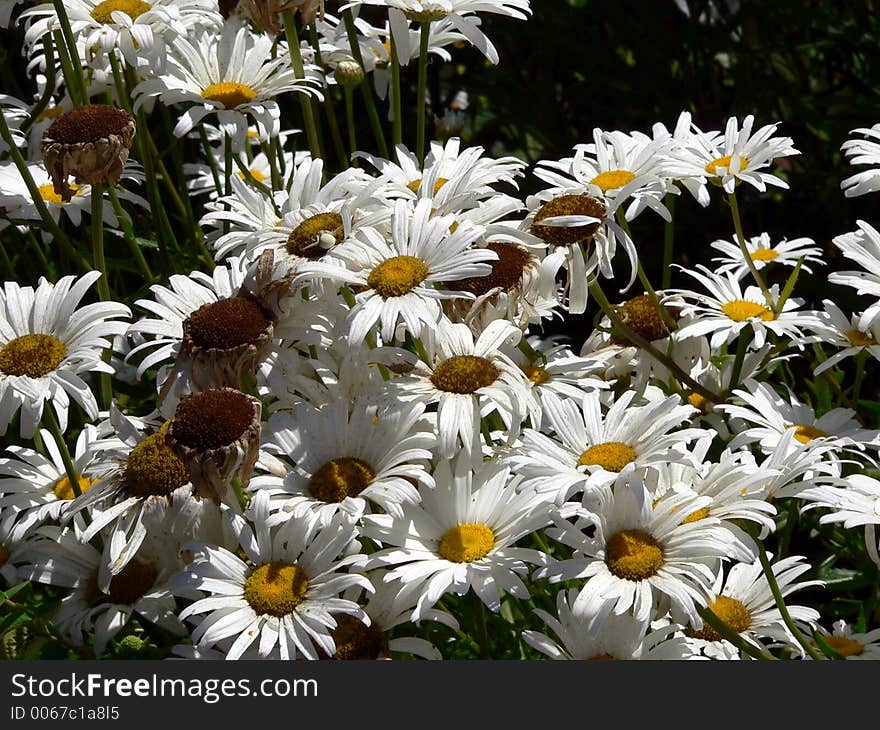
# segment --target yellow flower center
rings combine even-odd
[[[497,380],[499,373],[498,369],[491,360],[483,357],[470,355],[452,356],[435,366],[431,381],[434,386],[443,391],[460,394],[473,394],[479,389],[490,385]]]
[[[771,248],[758,248],[750,253],[750,258],[754,261],[770,261],[778,258],[779,254],[777,251]]]
[[[636,178],[635,174],[629,171],[619,169],[602,172],[591,180],[589,184],[598,186],[604,192],[615,189],[621,188]]]
[[[2,545],[0,545],[0,567],[4,566],[8,560],[11,553],[9,549]]]
[[[48,119],[55,119],[60,116],[64,112],[63,108],[59,104],[54,106],[48,107],[41,112],[37,117],[37,121],[44,121]]]
[[[789,428],[795,428],[795,439],[804,444],[808,444],[812,439],[827,437],[828,433],[814,426],[803,424],[792,426]]]
[[[52,183],[47,183],[39,186],[40,197],[45,201],[60,205],[65,204],[60,194],[56,193]],[[72,195],[76,195],[80,187],[75,184],[68,183],[68,187],[70,188]]]
[[[734,631],[739,634],[745,631],[751,626],[751,614],[744,604],[737,600],[721,594],[714,602],[709,604],[708,609]],[[705,622],[703,628],[693,633],[695,637],[709,641],[720,641],[723,637]]]
[[[708,507],[703,507],[693,512],[686,517],[682,522],[682,524],[691,524],[707,518],[709,517],[710,511]]]
[[[28,334],[13,339],[0,349],[0,373],[11,376],[26,376],[32,378],[39,378],[55,370],[67,355],[67,348],[61,341],[51,335],[41,334]]]
[[[640,581],[654,576],[664,564],[664,554],[663,549],[659,542],[649,533],[639,529],[617,532],[607,541],[605,562],[610,572],[618,578],[634,581]]]
[[[166,443],[165,426],[160,431],[144,438],[133,449],[126,462],[124,476],[130,494],[137,497],[166,496],[189,481],[188,471],[184,464]]]
[[[376,474],[371,466],[358,458],[343,457],[329,461],[319,468],[312,476],[309,482],[309,491],[314,498],[327,503],[337,503],[342,501],[347,497],[356,497],[368,486]]]
[[[583,452],[577,462],[577,466],[600,466],[608,471],[619,472],[630,463],[634,462],[638,455],[636,451],[630,445],[620,442],[606,442],[591,446]]]
[[[846,637],[833,635],[823,637],[824,642],[838,654],[844,657],[861,655],[864,651],[864,645],[857,641]]]
[[[876,340],[869,334],[855,329],[852,329],[846,332],[846,336],[852,347],[869,347],[877,344]]]
[[[702,412],[704,412],[708,409],[709,403],[708,399],[699,393],[693,393],[688,396],[688,400],[690,404]]]
[[[591,239],[601,224],[600,222],[579,226],[559,226],[541,225],[540,221],[551,217],[580,215],[595,218],[600,221],[604,219],[607,209],[601,201],[584,194],[572,194],[561,196],[553,199],[544,204],[536,213],[530,232],[550,244],[557,246],[571,246],[579,242]]]
[[[438,8],[426,8],[428,9],[416,10],[412,10],[404,11],[405,16],[410,20],[422,23],[430,22],[443,19],[447,14],[445,10]]]
[[[368,626],[355,617],[347,614],[339,614],[334,616],[337,622],[337,627],[330,632],[336,647],[336,652],[332,658],[336,660],[376,660],[387,646],[383,631],[374,621]]]
[[[719,168],[729,170],[733,156],[727,155],[714,159],[705,166],[705,171],[711,175],[720,176]],[[747,168],[749,160],[745,157],[738,156],[740,163],[739,168],[740,172]]]
[[[251,177],[258,182],[261,183],[267,178],[261,171],[251,168],[249,171]],[[238,171],[237,174],[239,178],[248,182],[248,178],[243,171]]]
[[[314,215],[300,223],[289,235],[286,245],[286,249],[289,254],[315,260],[322,256],[335,245],[342,242],[344,238],[344,223],[342,217],[337,213],[328,212]]]
[[[370,273],[367,280],[367,285],[384,298],[399,297],[410,292],[428,276],[429,270],[425,263],[415,256],[403,255],[391,258],[381,262]]]
[[[62,500],[72,500],[76,496],[69,477],[65,476],[56,483],[53,491],[57,499]],[[77,480],[80,493],[85,493],[90,487],[94,485],[97,480],[91,480],[85,476],[79,475]]]
[[[406,187],[414,193],[418,193],[420,189],[422,180],[421,177],[408,183]],[[436,195],[439,191],[449,180],[441,177],[434,182],[433,195]]]
[[[743,322],[753,318],[758,317],[764,321],[773,321],[775,317],[774,313],[766,307],[757,303],[745,300],[734,300],[724,304],[721,308],[723,313],[732,320],[738,322]]]
[[[279,618],[290,614],[304,599],[309,587],[309,583],[302,569],[295,565],[277,561],[260,566],[246,579],[244,587],[244,598],[258,615],[271,615]]]
[[[545,369],[539,366],[527,364],[520,367],[528,379],[537,386],[544,384],[550,380],[550,376]]]
[[[114,22],[111,15],[115,11],[122,12],[129,16],[132,20],[136,20],[140,15],[151,10],[152,5],[142,0],[103,0],[92,10],[91,15],[96,22],[103,24],[111,24]]]
[[[226,109],[232,109],[252,101],[256,98],[257,92],[249,86],[236,82],[221,82],[210,85],[202,91],[201,95],[207,100],[221,102]]]
[[[478,523],[469,523],[459,525],[448,530],[443,536],[439,544],[438,551],[439,555],[448,561],[460,563],[477,561],[484,557],[491,551],[495,544],[495,536],[492,530],[485,525]]]
[[[107,595],[113,603],[129,605],[134,603],[152,589],[159,574],[157,567],[152,564],[134,559],[125,566],[122,571],[113,577],[110,583]]]

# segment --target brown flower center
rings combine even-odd
[[[492,361],[486,358],[472,355],[452,356],[441,362],[435,367],[431,380],[434,386],[443,391],[460,394],[471,394],[482,388],[492,384],[501,374]]]
[[[97,104],[77,107],[63,114],[54,121],[44,133],[44,137],[65,144],[75,144],[93,142],[113,135],[120,134],[132,121],[131,116],[125,111],[109,105]]]
[[[133,559],[125,566],[121,572],[113,577],[109,585],[108,594],[112,603],[128,605],[133,604],[151,590],[155,584],[159,571],[153,564]]]
[[[240,438],[251,424],[255,414],[253,402],[244,394],[231,388],[221,388],[187,396],[182,399],[176,411],[171,427],[174,440],[185,446],[202,451],[228,445]]]
[[[330,461],[321,466],[311,477],[309,483],[309,491],[314,498],[327,503],[337,503],[342,501],[347,497],[356,497],[369,485],[375,475],[374,471],[370,465],[359,459],[351,457],[342,457]]]
[[[536,213],[531,229],[532,234],[555,246],[570,246],[581,241],[590,240],[600,226],[599,222],[589,224],[581,226],[560,226],[540,225],[540,221],[551,217],[579,215],[592,217],[602,220],[606,213],[606,207],[599,200],[584,194],[571,194],[562,196],[553,199],[544,204]]]
[[[487,262],[493,267],[491,271],[487,276],[475,277],[447,283],[448,288],[458,291],[468,291],[480,297],[490,291],[496,289],[506,292],[510,291],[520,285],[525,271],[535,263],[535,257],[525,248],[515,244],[492,241],[486,247],[497,254],[499,260]]]
[[[204,305],[191,314],[184,322],[184,329],[190,336],[194,344],[202,348],[228,350],[242,345],[255,343],[268,329],[270,321],[258,303],[247,297],[233,297]]]
[[[663,320],[660,309],[655,305],[650,296],[646,295],[641,295],[627,301],[618,307],[618,314],[625,325],[648,341],[652,341],[664,338],[669,335],[669,330]],[[672,316],[669,308],[665,307],[666,311]]]
[[[338,660],[376,660],[386,648],[387,644],[383,631],[373,622],[368,626],[358,619],[348,614],[339,614],[334,616],[338,625],[330,632],[336,646],[336,652],[332,658]]]
[[[67,348],[61,341],[51,335],[41,334],[28,334],[13,339],[0,349],[0,372],[12,376],[26,376],[32,378],[39,378],[55,370],[67,355]]]

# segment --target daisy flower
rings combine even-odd
[[[528,414],[537,412],[538,405],[530,393],[529,382],[524,373],[501,349],[507,341],[519,341],[522,335],[520,330],[504,320],[493,321],[476,339],[467,325],[442,319],[435,330],[426,330],[423,342],[427,362],[416,361],[408,374],[389,383],[389,388],[396,399],[405,402],[413,400],[437,404],[436,426],[438,439],[438,453],[444,458],[450,458],[460,449],[477,459],[481,458],[480,435],[482,418],[496,412],[503,422],[510,442],[516,438],[520,425]]]
[[[4,433],[16,414],[20,412],[20,433],[23,438],[32,438],[42,417],[45,403],[50,400],[62,431],[66,429],[71,396],[80,405],[91,421],[98,417],[98,404],[89,386],[80,376],[89,372],[112,373],[112,368],[101,360],[102,352],[111,346],[110,338],[125,331],[126,323],[117,320],[130,317],[130,310],[124,305],[113,302],[101,302],[79,306],[80,301],[101,274],[95,270],[80,277],[64,276],[53,285],[42,276],[36,289],[7,281],[0,292],[0,433]]]
[[[75,40],[84,45],[91,55],[107,54],[117,47],[128,64],[135,68],[145,64],[160,69],[166,53],[166,43],[178,36],[185,36],[198,28],[219,28],[223,22],[215,3],[210,0],[153,0],[149,3],[142,0],[66,0],[64,5]],[[61,27],[53,3],[45,3],[22,13],[22,19],[28,18],[31,23],[25,35],[25,44],[34,47],[44,35]]]
[[[745,242],[755,268],[759,271],[771,264],[779,264],[791,267],[795,267],[800,259],[823,264],[822,251],[811,238],[784,239],[775,245],[772,244],[769,234],[763,233],[756,237],[752,237]],[[737,241],[723,240],[718,239],[709,245],[725,255],[711,259],[720,264],[715,269],[715,273],[722,274],[733,272],[739,280],[747,275],[750,271]],[[804,264],[802,269],[812,274],[810,267]]]
[[[840,349],[815,368],[814,373],[818,375],[841,362],[848,357],[854,357],[864,352],[871,356],[876,360],[880,360],[880,311],[865,312],[847,317],[835,303],[829,300],[823,300],[824,312],[820,312],[821,328],[820,333],[825,343]]]
[[[443,459],[434,472],[436,487],[421,490],[422,503],[403,505],[403,516],[370,515],[364,516],[364,535],[378,541],[384,547],[369,556],[364,569],[395,566],[383,579],[387,582],[399,579],[402,586],[418,593],[418,600],[412,614],[412,621],[420,621],[431,607],[448,591],[464,596],[471,588],[491,611],[499,611],[502,590],[517,598],[528,599],[529,593],[520,576],[527,572],[526,563],[543,564],[547,557],[539,551],[514,546],[518,539],[550,522],[546,505],[530,491],[518,492],[507,468],[494,461],[483,463],[476,472],[472,471],[469,459],[463,456],[452,462]]]
[[[778,447],[781,437],[789,430],[794,428],[796,441],[804,444],[815,439],[831,439],[835,448],[854,447],[862,449],[867,445],[876,447],[880,445],[877,441],[880,431],[864,429],[856,419],[856,412],[847,408],[835,408],[817,418],[814,409],[807,404],[801,403],[792,392],[786,400],[767,384],[749,380],[743,383],[747,389],[737,389],[732,392],[746,405],[726,404],[718,405],[717,409],[723,411],[729,416],[754,425],[742,429],[730,445],[733,450],[745,444],[757,442],[766,454]]]
[[[709,566],[715,566],[728,554],[729,538],[717,519],[710,517],[689,522],[687,518],[710,504],[711,497],[678,494],[653,504],[653,497],[640,479],[619,480],[614,489],[602,488],[596,494],[596,511],[589,511],[575,504],[556,518],[558,531],[547,531],[552,537],[574,549],[573,556],[536,571],[534,578],[548,577],[553,581],[589,578],[572,606],[573,611],[595,612],[607,601],[614,603],[613,612],[619,615],[631,611],[635,620],[646,622],[654,615],[664,615],[667,604],[678,614],[699,625],[698,606],[706,606],[714,597],[712,587],[716,572]],[[593,537],[588,537],[582,528],[594,524]],[[561,518],[571,513],[580,517],[574,523]]]
[[[395,339],[398,322],[402,319],[409,335],[420,337],[424,325],[435,328],[441,316],[440,300],[459,297],[472,298],[471,293],[437,289],[434,284],[488,274],[491,270],[486,262],[498,259],[494,251],[470,247],[483,231],[478,227],[462,225],[450,233],[451,216],[431,216],[431,202],[423,198],[412,211],[405,201],[396,201],[391,221],[392,236],[390,241],[373,229],[363,229],[359,238],[337,246],[333,253],[334,261],[309,262],[300,265],[293,283],[325,278],[364,288],[356,296],[350,315],[350,342],[361,343],[377,322],[381,322],[381,336],[386,343]]]
[[[18,533],[17,524],[19,517],[19,511],[16,507],[0,505],[0,577],[9,585],[14,585],[17,581],[19,572],[15,564],[22,560],[22,552],[26,554],[27,546],[21,540]]]
[[[791,297],[787,298],[780,313],[775,313],[769,308],[762,292],[757,286],[748,286],[744,291],[736,276],[729,272],[723,275],[716,274],[699,264],[695,270],[683,269],[688,274],[699,281],[708,291],[709,295],[683,290],[676,291],[687,300],[692,300],[681,310],[681,315],[694,318],[677,331],[676,338],[683,339],[711,334],[710,345],[713,351],[733,341],[743,329],[750,326],[754,333],[753,346],[759,348],[764,345],[768,332],[787,339],[800,348],[814,339],[804,334],[803,328],[814,328],[820,321],[815,313],[799,309],[804,301]],[[778,302],[779,298],[778,286],[774,285],[770,289],[771,297]]]
[[[521,475],[523,488],[533,489],[560,503],[568,499],[575,492],[613,483],[622,472],[630,472],[652,464],[688,458],[682,446],[705,433],[702,429],[676,429],[693,415],[694,408],[681,404],[680,398],[674,395],[635,406],[636,391],[628,390],[615,400],[603,417],[602,398],[598,391],[584,393],[579,400],[559,398],[551,394],[543,395],[545,430],[555,434],[555,439],[534,429],[524,429],[521,446],[513,451],[505,458],[515,473]]]
[[[857,222],[858,230],[835,237],[832,242],[846,258],[860,266],[864,271],[842,271],[831,273],[828,279],[830,283],[839,284],[853,288],[861,295],[867,295],[880,300],[880,232],[869,224],[861,220]],[[880,310],[880,303],[876,303],[869,308],[872,316]]]
[[[260,141],[266,142],[280,132],[280,110],[275,97],[286,92],[310,93],[322,98],[313,78],[298,79],[290,64],[289,56],[283,43],[273,56],[274,41],[270,36],[253,34],[246,24],[226,21],[221,33],[206,32],[177,37],[169,48],[167,72],[158,77],[145,79],[134,90],[136,108],[140,108],[151,98],[158,98],[165,104],[185,103],[190,105],[180,118],[174,129],[174,135],[183,137],[207,116],[216,113],[219,125],[232,144],[233,152],[242,150],[247,138],[248,115],[256,121]],[[314,74],[317,70],[309,65],[306,74]]]
[[[69,531],[56,527],[41,527],[29,544],[30,563],[21,568],[22,576],[34,582],[73,589],[62,601],[52,623],[62,635],[74,645],[85,646],[89,632],[94,631],[93,648],[96,656],[103,654],[109,643],[126,625],[135,614],[174,634],[183,634],[185,630],[175,614],[175,601],[168,584],[169,576],[179,567],[175,559],[172,563],[161,553],[141,552],[107,585],[100,588],[97,577],[103,560],[101,551],[87,542],[82,542]]]
[[[765,171],[776,159],[801,154],[794,148],[792,138],[774,136],[779,123],[763,126],[753,134],[754,118],[752,114],[744,118],[741,126],[735,116],[729,119],[723,136],[705,135],[695,128],[696,133],[683,143],[672,148],[666,166],[666,173],[675,178],[688,177],[704,186],[707,180],[719,185],[728,193],[733,193],[737,182],[746,182],[764,193],[769,185],[785,188],[789,187],[783,180]]]
[[[840,656],[845,659],[860,660],[875,660],[880,659],[880,629],[876,629],[866,632],[857,632],[844,620],[834,621],[832,633],[819,626],[818,631],[823,641]]]
[[[200,590],[205,596],[187,606],[179,615],[182,620],[193,618],[198,624],[192,632],[193,642],[201,649],[208,649],[234,637],[224,658],[231,660],[239,658],[257,641],[259,657],[267,657],[277,648],[281,659],[317,659],[319,650],[326,655],[334,655],[336,647],[330,632],[339,625],[334,615],[348,614],[368,624],[369,618],[357,603],[337,596],[349,587],[360,586],[369,591],[373,590],[370,580],[360,574],[341,572],[364,556],[348,552],[356,537],[354,524],[340,515],[328,525],[316,531],[314,523],[290,519],[279,525],[269,525],[268,494],[257,492],[249,508],[253,527],[240,515],[228,515],[241,548],[239,555],[219,546],[202,543],[191,543],[183,546],[196,556],[185,571],[176,575],[172,581],[173,591],[187,597]]]
[[[480,29],[481,20],[473,14],[487,12],[522,20],[526,20],[531,12],[529,0],[497,0],[493,3],[482,0],[354,0],[341,8],[343,10],[352,6],[367,5],[383,6],[389,8],[389,22],[396,41],[400,37],[399,43],[408,41],[409,27],[406,19],[426,23],[446,18],[474,47],[482,52],[491,63],[497,64],[499,60],[497,50],[488,38]]]
[[[803,656],[802,648],[784,622],[759,560],[749,563],[737,563],[728,570],[726,580],[720,572],[713,587],[716,597],[707,608],[751,645],[759,649],[765,648],[760,639],[770,639],[773,647],[784,646]],[[811,569],[805,558],[797,555],[778,560],[771,566],[783,598],[806,587],[825,585],[822,581],[814,580],[796,582],[799,577]],[[692,636],[700,641],[695,644],[707,656],[724,655],[736,650],[710,626],[704,623],[701,628],[692,631]],[[786,608],[793,619],[814,627],[820,614],[812,608],[786,603]]]
[[[15,145],[21,147],[26,143],[26,136],[20,130],[22,123],[29,118],[28,104],[12,96],[5,94],[0,94],[0,109]],[[4,139],[0,139],[0,153],[5,153],[8,149],[8,145]]]
[[[683,636],[672,636],[683,628],[675,624],[668,624],[652,629],[647,622],[637,620],[627,614],[614,614],[609,603],[598,606],[596,610],[573,609],[577,602],[578,590],[572,588],[557,592],[557,618],[542,609],[533,609],[535,613],[558,638],[554,639],[541,632],[530,630],[521,632],[523,640],[538,651],[552,659],[561,660],[677,660],[693,658],[694,652]]]
[[[380,409],[363,400],[353,402],[346,400],[329,401],[317,409],[301,402],[295,409],[293,414],[277,413],[269,421],[262,448],[281,457],[277,466],[282,475],[257,476],[248,487],[253,491],[267,491],[272,497],[272,509],[281,509],[295,520],[316,519],[324,526],[341,510],[356,520],[362,516],[369,500],[392,512],[399,503],[420,501],[417,485],[433,486],[433,480],[426,470],[436,438],[423,419],[424,405],[400,405],[394,409]]]
[[[854,197],[880,191],[880,122],[869,128],[859,128],[852,130],[849,134],[859,134],[867,139],[849,139],[842,144],[841,149],[852,165],[870,165],[875,166],[859,172],[843,180],[840,185],[846,197]]]

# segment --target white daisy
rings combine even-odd
[[[853,314],[849,318],[833,301],[823,299],[824,311],[819,313],[821,324],[820,333],[825,343],[840,349],[815,368],[814,373],[818,375],[841,362],[848,357],[854,357],[866,352],[876,360],[880,360],[880,310]]]
[[[340,509],[357,521],[365,512],[368,500],[391,512],[401,503],[419,501],[418,485],[433,486],[433,480],[425,469],[432,456],[431,450],[436,438],[423,419],[424,405],[401,405],[393,409],[380,409],[364,401],[337,400],[323,403],[320,409],[301,403],[290,413],[276,413],[266,426],[263,448],[279,456],[278,475],[256,476],[248,487],[253,491],[267,491],[272,497],[271,509],[281,509],[294,520],[315,519],[325,526]]]
[[[522,335],[520,330],[504,320],[495,320],[476,338],[465,324],[453,324],[443,318],[435,330],[426,330],[423,342],[427,362],[416,361],[408,374],[389,383],[392,394],[401,401],[417,400],[437,404],[438,455],[449,459],[461,449],[476,459],[481,459],[480,434],[484,419],[495,412],[505,425],[509,444],[517,437],[520,425],[528,414],[537,412],[538,404],[530,392],[530,384],[523,371],[502,350],[506,342],[519,340]]]
[[[846,258],[860,266],[864,271],[840,271],[831,273],[828,279],[831,283],[848,286],[856,290],[858,294],[870,296],[876,300],[880,299],[880,232],[865,221],[857,220],[858,230],[835,237],[833,242]],[[880,310],[880,302],[875,302],[869,309],[872,316]]]
[[[363,229],[358,238],[336,247],[333,253],[334,261],[303,263],[293,283],[325,278],[365,288],[356,295],[350,315],[350,342],[361,343],[377,322],[381,322],[381,336],[386,343],[395,339],[398,322],[402,319],[409,335],[419,337],[424,326],[435,327],[441,316],[440,300],[459,297],[472,298],[470,293],[433,288],[434,284],[488,274],[491,270],[486,262],[498,259],[492,250],[470,247],[482,232],[478,227],[462,225],[450,233],[451,216],[431,216],[431,200],[419,200],[413,211],[405,201],[396,201],[391,221],[392,235],[390,242],[375,229]]]
[[[274,50],[275,41],[269,36],[254,34],[245,23],[226,21],[221,33],[205,32],[176,38],[169,48],[167,73],[141,82],[134,90],[136,109],[155,96],[166,104],[185,103],[191,105],[181,116],[174,129],[174,135],[183,137],[207,116],[216,112],[219,125],[232,143],[233,153],[242,150],[247,137],[248,115],[256,121],[261,142],[280,133],[280,110],[275,96],[291,91],[322,96],[314,87],[315,78],[297,79],[284,43]],[[317,70],[310,66],[306,73],[313,74]]]
[[[91,421],[98,417],[98,404],[90,388],[80,375],[90,372],[112,373],[112,368],[101,360],[102,351],[111,346],[110,337],[123,333],[127,323],[117,320],[131,316],[128,307],[114,302],[100,302],[78,307],[80,301],[101,274],[94,270],[80,277],[64,276],[54,285],[41,276],[37,289],[6,281],[0,295],[0,433],[4,433],[16,414],[20,412],[20,432],[23,438],[32,438],[42,417],[45,402],[50,400],[62,431],[66,429],[71,396],[81,407]]]
[[[818,627],[818,631],[823,641],[842,658],[854,660],[875,660],[880,659],[880,628],[865,632],[858,632],[844,620],[834,621],[832,633],[822,627]]]
[[[784,239],[773,246],[769,234],[763,233],[746,241],[746,248],[755,267],[759,271],[771,264],[778,264],[791,267],[795,267],[800,259],[824,264],[821,248],[814,245],[815,241],[810,238]],[[723,253],[724,257],[718,257],[711,259],[721,264],[715,268],[715,273],[722,274],[733,272],[739,280],[750,273],[749,265],[743,260],[742,250],[736,241],[718,239],[710,244],[712,248]],[[811,267],[803,263],[802,270],[812,273]]]
[[[840,185],[846,197],[854,197],[880,191],[880,122],[869,128],[859,128],[852,130],[849,134],[859,134],[868,139],[853,139],[845,141],[840,148],[849,159],[851,165],[874,165],[871,169],[863,170],[843,180]]]
[[[542,609],[534,609],[535,613],[558,638],[554,639],[539,631],[527,630],[522,632],[522,638],[533,648],[552,659],[563,660],[679,660],[693,658],[694,652],[683,636],[674,636],[682,627],[675,624],[668,624],[652,629],[649,623],[637,620],[628,614],[614,614],[611,603],[597,606],[596,610],[572,609],[577,603],[578,588],[558,591],[556,603],[558,619]]]
[[[702,265],[698,265],[695,270],[683,269],[688,274],[699,281],[708,291],[709,295],[683,290],[676,291],[689,301],[681,311],[681,316],[693,316],[692,320],[679,329],[676,336],[681,339],[711,334],[710,345],[713,351],[733,341],[745,327],[751,326],[754,332],[753,346],[759,348],[763,346],[769,332],[786,339],[800,348],[815,339],[803,333],[803,328],[813,328],[820,323],[815,312],[801,310],[802,300],[790,297],[785,301],[781,312],[775,314],[768,306],[762,291],[757,286],[749,286],[744,290],[733,272],[722,275],[714,273]],[[774,285],[770,289],[771,298],[778,303],[779,297],[778,287]]]
[[[370,619],[355,602],[337,597],[348,588],[356,585],[372,591],[372,584],[363,575],[341,572],[345,567],[361,560],[361,555],[347,553],[357,535],[353,523],[340,516],[327,526],[316,531],[315,524],[291,519],[279,525],[269,525],[268,494],[259,492],[251,502],[250,513],[253,527],[240,515],[228,515],[245,560],[225,548],[204,543],[191,543],[184,546],[196,556],[186,569],[171,580],[175,592],[186,597],[197,591],[207,595],[187,606],[179,615],[182,620],[190,618],[199,623],[192,632],[193,643],[203,650],[235,637],[224,658],[238,659],[258,640],[258,655],[267,658],[277,647],[280,659],[317,659],[319,649],[326,655],[334,655],[336,646],[329,632],[338,625],[334,614],[349,614],[368,624]]]
[[[527,599],[530,593],[519,576],[527,572],[526,563],[543,564],[547,557],[539,551],[514,546],[519,539],[550,522],[545,504],[529,491],[518,492],[507,468],[494,461],[487,462],[474,472],[467,457],[461,457],[452,463],[448,460],[440,461],[434,474],[436,487],[421,490],[422,503],[403,505],[403,516],[370,515],[364,516],[364,535],[378,541],[384,547],[369,556],[365,568],[396,566],[383,578],[386,582],[399,579],[403,586],[420,594],[411,619],[419,622],[446,591],[464,595],[471,588],[490,610],[498,612],[502,590],[517,598]]]
[[[553,581],[589,578],[572,607],[574,611],[595,611],[608,600],[614,603],[613,613],[622,614],[632,610],[635,620],[643,621],[665,614],[667,606],[672,606],[674,621],[680,617],[700,625],[697,606],[705,606],[715,597],[711,587],[719,561],[728,554],[729,538],[717,519],[709,517],[688,523],[687,517],[710,504],[711,497],[680,494],[661,500],[652,508],[653,498],[640,479],[619,480],[614,489],[602,488],[596,492],[594,512],[573,504],[560,515],[572,514],[579,517],[574,523],[557,517],[558,531],[547,531],[551,536],[576,550],[571,558],[553,563],[535,573],[534,578],[550,577]],[[594,525],[593,538],[582,530],[590,525]]]

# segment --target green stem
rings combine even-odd
[[[697,606],[697,610],[701,618],[722,637],[732,644],[742,652],[755,659],[762,660],[776,660],[777,658],[766,652],[759,649],[743,639],[741,635],[730,627],[720,618],[709,609]]]
[[[742,371],[745,355],[754,335],[754,328],[750,325],[741,331],[738,338],[736,355],[730,380],[726,391],[728,394],[738,387]]]
[[[122,207],[114,186],[109,186],[108,192],[113,209],[123,228],[123,234],[132,255],[137,265],[145,279],[148,283],[153,282],[155,278],[145,258],[142,250],[136,239],[131,221],[125,213]]]
[[[339,159],[341,167],[340,169],[344,169],[352,164],[345,151],[345,147],[342,138],[336,113],[333,95],[329,88],[324,104],[331,136],[335,152]]]
[[[865,374],[865,367],[868,354],[868,350],[862,349],[857,355],[855,359],[856,370],[855,375],[855,379],[851,401],[855,409],[858,410],[858,404]]]
[[[732,192],[727,194],[730,207],[738,244],[753,278],[760,288],[765,298],[768,308],[773,312],[778,314],[778,306],[774,300],[770,291],[762,276],[756,267],[746,244],[737,200],[735,192]]]
[[[0,113],[0,135],[8,146],[8,151],[28,190],[31,198],[46,228],[80,269],[84,272],[91,270],[89,263],[75,248],[67,236],[53,218],[49,212],[38,186],[36,184],[20,151],[15,144],[4,116]]]
[[[471,590],[475,621],[477,625],[481,658],[484,659],[491,659],[491,649],[489,643],[489,638],[486,613],[487,609],[485,605],[472,586]]]
[[[205,157],[209,165],[217,194],[219,195],[223,194],[223,190],[219,173],[215,158],[203,124],[199,124],[199,133],[202,146]],[[274,164],[272,167],[274,173]]]
[[[431,21],[423,21],[420,25],[420,49],[418,71],[417,100],[417,121],[416,154],[419,165],[423,164],[425,145],[426,112],[427,108],[426,99],[428,52]]]
[[[62,0],[53,0],[53,5],[60,21],[62,37],[72,66],[72,78],[65,77],[68,86],[75,85],[80,95],[79,104],[87,104],[89,99],[83,74],[82,63],[77,48],[68,16]]]
[[[382,157],[388,158],[388,150],[375,102],[374,97],[366,81],[360,85],[377,146]],[[363,56],[357,38],[357,32],[350,7],[344,11],[342,15],[349,41],[350,50],[355,60],[364,68]]]
[[[665,222],[664,231],[663,267],[661,278],[661,287],[665,290],[671,286],[671,266],[673,261],[674,245],[674,215],[676,196],[671,194],[666,194],[664,202],[672,217],[671,221]]]
[[[50,405],[47,404],[44,408],[43,413],[43,422],[51,433],[60,453],[66,474],[76,497],[81,496],[82,492],[79,483],[79,475],[75,468],[74,463],[67,445],[62,433],[56,416]]]
[[[786,626],[803,649],[815,660],[823,660],[823,656],[804,636],[791,617],[786,605],[768,557],[761,541],[755,538],[759,560],[778,609]]]
[[[100,298],[105,302],[112,301],[104,252],[103,229],[103,195],[104,185],[94,183],[91,187],[91,214],[92,256],[94,268],[100,272],[101,276],[98,280],[97,285]],[[100,373],[99,377],[101,402],[102,408],[109,408],[112,398],[112,385],[109,373]],[[111,348],[107,348],[102,354],[103,362],[109,362],[112,354]]]
[[[396,42],[392,32],[390,38],[391,89],[391,97],[390,101],[392,110],[392,141],[394,146],[402,144],[402,108],[401,85],[401,74]]]
[[[297,78],[302,79],[306,78],[297,30],[294,11],[288,10],[281,13],[291,61]],[[322,157],[318,138],[310,95],[306,93],[297,93],[304,122],[308,142],[312,157],[317,159]]]
[[[344,93],[349,149],[353,159],[354,154],[357,150],[356,131],[353,107],[353,90],[348,86],[344,86]]]
[[[719,403],[723,401],[722,396],[708,389],[683,370],[671,357],[655,348],[650,342],[624,324],[602,290],[597,279],[589,284],[589,291],[616,328],[633,344],[645,350],[660,362],[664,364],[678,379],[686,384],[693,390],[714,403]]]

